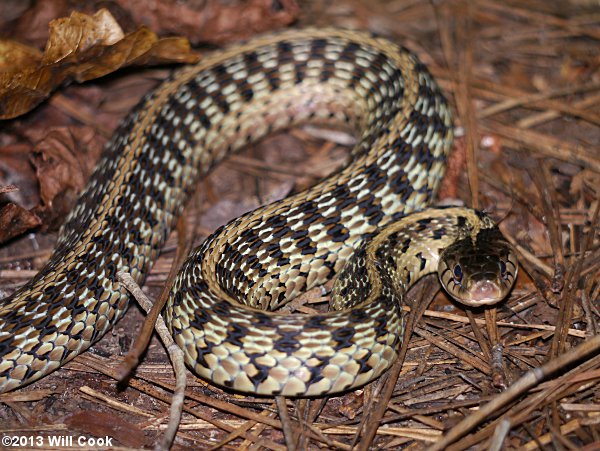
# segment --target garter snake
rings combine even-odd
[[[205,57],[199,64],[181,69],[146,96],[118,128],[80,198],[61,229],[53,256],[37,275],[0,305],[0,391],[8,391],[44,376],[85,350],[108,330],[124,312],[130,297],[114,276],[118,270],[128,271],[140,284],[145,278],[198,179],[228,154],[275,131],[306,122],[340,125],[355,131],[358,139],[349,162],[339,171],[309,189],[246,214],[219,229],[192,253],[177,276],[166,307],[165,318],[191,369],[217,384],[244,392],[272,395],[311,396],[338,392],[359,386],[378,376],[394,361],[403,332],[402,298],[407,288],[424,273],[437,271],[450,295],[474,305],[497,301],[506,294],[516,275],[516,260],[492,221],[485,215],[465,208],[425,209],[436,192],[452,140],[452,119],[446,100],[426,68],[409,51],[382,38],[356,31],[307,29],[260,37]],[[325,282],[339,273],[331,303],[338,311],[317,315],[284,315],[270,312],[307,289]],[[444,257],[444,248],[458,248]]]

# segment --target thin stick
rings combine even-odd
[[[296,439],[288,412],[286,402],[286,398],[282,396],[276,396],[275,399],[277,406],[283,430],[285,440],[288,451],[296,451]]]
[[[555,110],[546,110],[546,111],[525,117],[516,123],[517,127],[522,128],[530,128],[561,116],[561,111]],[[600,94],[589,96],[580,101],[574,103],[573,106],[578,111],[569,111],[574,115],[595,124],[596,122],[591,120],[587,110],[583,110],[583,108],[592,107],[600,103]]]
[[[139,333],[134,343],[121,364],[117,369],[118,378],[122,383],[139,364],[140,358],[147,348],[149,343],[158,318],[167,300],[171,285],[182,260],[187,253],[187,248],[185,244],[185,223],[183,216],[177,223],[177,228],[178,244],[175,257],[172,264],[168,278],[158,299],[154,304],[150,303],[150,307],[145,320]],[[135,299],[139,301],[142,298],[138,297],[132,292]],[[143,294],[140,288],[140,293],[147,299]]]
[[[522,152],[526,149],[528,151],[533,150],[542,155],[564,161],[582,165],[593,171],[600,172],[600,162],[592,150],[588,150],[585,146],[579,144],[575,144],[553,136],[538,132],[506,126],[498,122],[488,121],[480,125],[484,132],[504,137],[504,145],[515,149]]]
[[[499,102],[485,109],[478,114],[480,119],[488,117],[510,109],[522,106],[526,106],[537,101],[558,97],[570,95],[576,93],[592,91],[600,89],[600,83],[594,82],[583,85],[571,85],[564,88],[551,91],[536,93],[527,93],[517,98],[510,98]]]
[[[161,339],[167,348],[170,359],[173,365],[176,378],[176,384],[171,403],[168,424],[162,439],[155,447],[156,450],[166,450],[170,449],[180,423],[187,384],[186,378],[183,352],[175,343],[169,332],[167,327],[162,318],[160,316],[156,321],[155,328]],[[127,272],[119,271],[117,275],[118,280],[123,284],[145,311],[152,311],[153,307],[152,303],[143,292],[139,286]]]

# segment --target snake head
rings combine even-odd
[[[438,268],[438,274],[441,282],[445,289],[454,299],[463,304],[476,307],[495,304],[505,298],[511,289],[517,276],[518,264],[514,251],[496,226],[489,228],[482,229],[474,236],[459,239],[449,246],[441,253]]]

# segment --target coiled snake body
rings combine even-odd
[[[166,308],[166,320],[189,365],[199,375],[234,390],[269,395],[311,396],[343,391],[363,384],[381,374],[394,361],[403,332],[402,296],[408,287],[424,273],[435,271],[445,248],[484,244],[484,249],[448,253],[453,267],[443,258],[438,271],[450,294],[474,304],[496,301],[508,291],[516,273],[515,258],[488,216],[464,208],[432,209],[406,216],[427,206],[436,191],[452,139],[452,120],[446,101],[427,70],[412,54],[382,38],[354,31],[311,29],[261,37],[204,58],[198,65],[185,68],[144,98],[117,130],[90,182],[62,228],[54,255],[40,273],[0,305],[0,391],[7,391],[40,378],[86,349],[109,329],[125,310],[130,297],[114,276],[120,268],[142,283],[198,178],[229,153],[272,132],[307,121],[340,124],[356,130],[359,140],[346,167],[308,190],[246,214],[218,230],[193,252],[177,277]],[[315,316],[285,315],[257,310],[276,308],[307,289],[322,284],[340,272],[333,293],[333,307],[343,310]]]

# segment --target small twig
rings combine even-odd
[[[161,293],[158,299],[153,305],[151,304],[145,320],[139,333],[133,345],[125,357],[125,359],[118,368],[119,381],[124,381],[139,363],[140,357],[146,350],[150,341],[156,322],[167,300],[171,285],[182,260],[187,253],[187,248],[185,244],[185,221],[181,218],[177,224],[177,228],[178,244],[175,257],[171,266],[169,275]],[[132,293],[138,302],[141,298]],[[139,292],[143,294],[140,288]]]
[[[557,110],[547,110],[540,113],[533,114],[522,119],[516,123],[517,127],[522,128],[531,128],[559,117],[561,112]],[[592,121],[593,117],[589,117],[587,111],[582,108],[594,107],[600,103],[600,94],[588,96],[580,101],[574,103],[573,107],[578,110],[570,112],[576,116],[586,120],[591,123],[595,123],[596,125],[600,125],[599,121]]]
[[[474,336],[478,343],[481,349],[484,358],[488,361],[491,357],[489,343],[494,344],[491,335],[489,335],[489,342],[484,336],[482,332],[477,323],[472,310],[470,309],[466,309],[466,314],[470,324],[473,331]],[[487,319],[487,308],[486,310],[486,323],[489,329],[489,325]]]
[[[306,429],[307,431],[306,423],[313,423],[314,419],[309,420],[309,415],[310,399],[303,398],[294,401],[296,413],[296,415],[298,418],[298,426],[299,424],[298,433],[297,448],[302,449],[307,449],[307,438]]]
[[[498,135],[504,138],[504,146],[512,148],[523,153],[525,149],[534,151],[545,156],[555,158],[559,160],[582,165],[593,171],[600,172],[600,163],[593,151],[582,145],[569,142],[557,137],[534,131],[512,127],[491,120],[481,124],[481,129],[487,133]]]
[[[507,385],[505,379],[505,373],[504,369],[503,360],[504,353],[502,344],[498,342],[492,346],[491,355],[491,362],[490,366],[492,371],[492,382],[494,386],[500,388],[505,389]]]
[[[577,26],[573,24],[567,19],[555,16],[548,13],[541,12],[520,6],[487,0],[480,0],[479,2],[481,7],[502,14],[509,14],[520,18],[534,24],[550,25],[570,30],[571,32],[590,37],[594,39],[600,39],[600,33],[597,29],[590,27]]]
[[[288,412],[286,402],[286,398],[282,396],[276,396],[275,399],[277,406],[282,426],[284,436],[286,444],[288,451],[296,451],[296,438],[293,430],[291,421]]]
[[[500,451],[504,447],[502,446],[511,426],[510,421],[506,420],[502,420],[495,429],[491,442],[488,449],[490,451]]]
[[[542,100],[570,95],[577,93],[599,90],[600,84],[595,82],[582,85],[570,85],[561,89],[558,89],[544,92],[534,93],[524,93],[523,95],[516,98],[510,98],[499,102],[479,112],[478,116],[481,119],[521,106],[526,106],[537,101]]]
[[[582,300],[582,307],[584,311],[587,322],[589,326],[587,332],[589,336],[598,335],[598,325],[596,319],[596,317],[593,313],[593,306],[587,290],[583,290],[581,298]]]
[[[0,403],[19,402],[19,403],[28,402],[33,402],[42,400],[56,393],[56,390],[48,389],[40,389],[42,390],[28,391],[24,392],[22,391],[6,393],[0,395]]]
[[[168,450],[174,440],[181,417],[187,383],[186,378],[183,352],[175,343],[169,332],[167,327],[162,318],[159,317],[156,321],[155,328],[161,339],[167,348],[170,359],[173,365],[176,378],[176,383],[170,409],[169,422],[163,438],[154,449],[158,450]],[[118,279],[132,295],[145,311],[151,311],[153,307],[152,303],[143,292],[139,286],[128,273],[120,271],[116,274]]]
[[[507,384],[506,385],[504,370],[502,362],[503,356],[503,347],[500,341],[497,320],[497,310],[494,306],[493,308],[487,308],[484,313],[486,322],[486,326],[491,346],[491,350],[488,349],[488,355],[485,356],[490,360],[491,377],[493,386],[505,389]]]
[[[101,402],[105,405],[117,410],[131,414],[154,419],[155,415],[149,413],[143,410],[131,405],[118,401],[113,398],[84,385],[78,389],[86,396],[83,397],[97,402]]]

